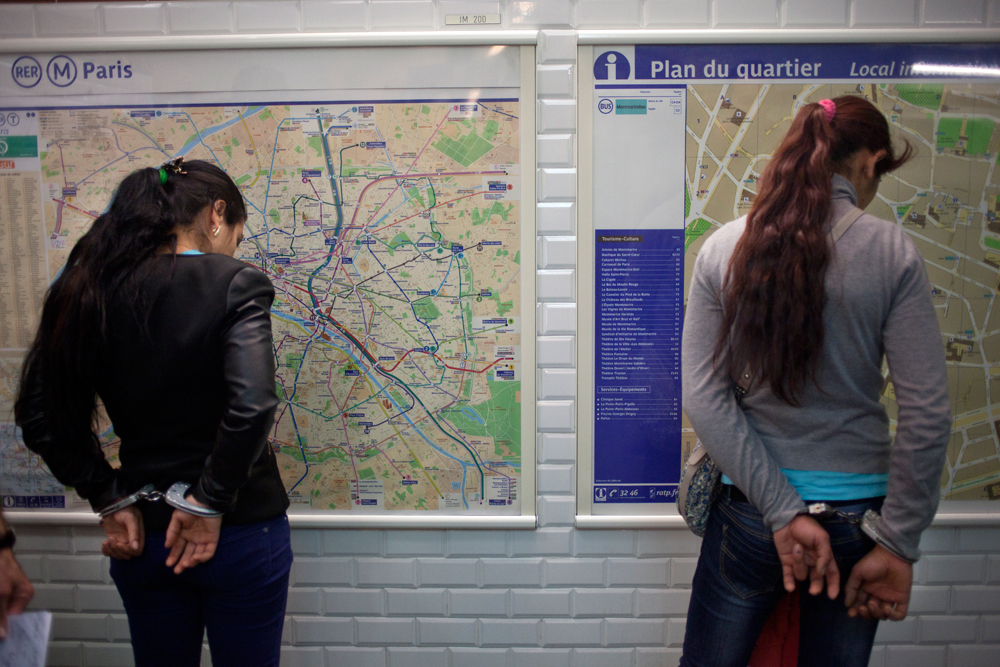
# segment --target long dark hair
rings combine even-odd
[[[722,361],[731,378],[739,377],[748,365],[754,373],[754,383],[767,383],[775,396],[795,407],[807,380],[814,378],[824,338],[823,313],[826,297],[824,279],[829,257],[825,226],[831,210],[831,179],[839,164],[861,149],[887,153],[875,166],[878,177],[899,167],[911,157],[912,149],[908,142],[899,156],[893,151],[888,124],[881,112],[867,100],[852,95],[834,99],[835,111],[830,121],[823,105],[815,102],[802,107],[760,178],[758,192],[748,216],[745,231],[736,246],[727,273],[723,306],[724,320],[715,349],[716,362]]]
[[[167,172],[166,182],[161,182],[161,171],[155,167],[134,171],[120,183],[106,212],[97,218],[73,248],[63,270],[48,290],[35,339],[28,352],[22,370],[20,388],[15,404],[15,417],[19,424],[26,416],[26,379],[33,373],[41,373],[44,406],[52,436],[64,442],[79,442],[81,437],[93,438],[99,372],[108,340],[106,317],[109,304],[123,300],[138,304],[138,285],[148,268],[147,260],[166,247],[176,252],[176,230],[192,227],[201,211],[221,199],[225,204],[225,220],[230,226],[246,219],[246,211],[241,192],[225,172],[213,164],[200,160],[182,164],[183,173]]]

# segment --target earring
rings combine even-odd
[[[216,237],[218,237],[220,233],[221,229],[221,226],[220,226],[216,228],[213,234]]]

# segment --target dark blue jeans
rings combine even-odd
[[[746,667],[760,632],[777,604],[786,593],[783,587],[782,571],[771,532],[764,524],[761,513],[751,504],[730,499],[727,487],[712,509],[693,583],[681,665],[685,667]],[[800,585],[800,606],[799,665],[811,667],[867,667],[878,622],[848,617],[843,590],[853,566],[874,547],[874,543],[860,530],[859,519],[867,509],[881,509],[882,498],[837,505],[837,509],[857,517],[856,521],[836,517],[821,522],[828,533],[841,578],[840,595],[832,601],[823,593],[814,597],[808,593],[807,586]]]
[[[201,664],[202,643],[206,628],[214,667],[278,666],[292,555],[288,519],[283,516],[269,521],[223,528],[215,555],[212,559],[176,575],[164,565],[169,552],[164,546],[165,531],[147,533],[143,556],[125,561],[111,560],[111,571],[127,613],[136,667],[196,667]]]

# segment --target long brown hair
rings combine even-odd
[[[835,111],[830,121],[823,105],[815,102],[802,107],[760,178],[758,192],[748,216],[745,231],[737,244],[729,264],[724,291],[724,321],[716,344],[715,358],[735,379],[749,365],[754,372],[754,382],[768,385],[775,396],[795,407],[807,380],[813,381],[824,339],[823,312],[826,299],[824,280],[829,254],[824,225],[831,213],[831,179],[839,164],[864,147],[875,153],[884,149],[887,155],[875,165],[878,177],[899,167],[912,156],[912,148],[907,142],[901,155],[893,152],[887,120],[875,106],[861,97],[844,96],[834,99]]]

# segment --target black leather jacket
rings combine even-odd
[[[34,368],[26,377],[26,399],[21,424],[26,445],[42,457],[60,482],[74,488],[97,510],[151,482],[162,491],[178,480],[192,484],[195,499],[225,513],[225,524],[239,524],[279,517],[289,505],[272,449],[266,446],[276,407],[274,351],[269,316],[274,290],[266,275],[244,263],[220,254],[156,256],[141,285],[139,303],[152,304],[147,318],[133,311],[132,301],[109,306],[108,323],[112,341],[101,357],[106,360],[97,389],[120,440],[120,469],[111,468],[93,437],[85,442],[56,442],[49,431],[41,397],[43,370]],[[172,510],[162,503],[140,503],[148,529],[165,528]]]

